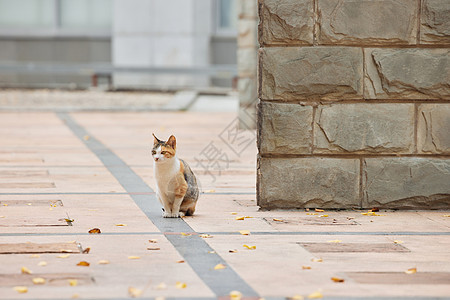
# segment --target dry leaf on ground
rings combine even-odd
[[[227,252],[232,253],[236,253],[239,251],[236,249],[231,249]]]
[[[88,247],[81,252],[84,254],[88,254],[90,252],[91,248],[89,247]]]
[[[96,263],[98,264],[108,264],[111,262],[107,260],[101,260]]]
[[[176,285],[175,285],[177,289],[183,289],[187,287],[186,283],[180,282],[176,282]]]
[[[247,248],[249,250],[255,250],[256,248],[256,246],[255,245],[251,246],[244,244],[243,247]]]
[[[218,264],[214,267],[214,271],[215,270],[225,269],[227,267],[223,264]]]
[[[33,284],[38,285],[47,283],[46,282],[46,280],[45,279],[40,277],[37,277],[32,279]]]
[[[129,295],[134,298],[141,296],[143,292],[142,290],[132,287],[129,287],[128,290]]]
[[[95,228],[91,229],[87,232],[90,234],[100,234],[101,232],[102,231],[98,228]]]
[[[404,272],[407,274],[413,274],[417,273],[417,268],[410,268]]]
[[[229,295],[230,296],[230,300],[240,300],[242,296],[242,295],[243,294],[238,291],[231,291]]]
[[[128,256],[128,259],[132,259],[131,260],[135,259],[139,259],[142,257],[138,256]]]
[[[159,241],[156,239],[150,239],[149,242],[152,243],[156,243]]]
[[[22,267],[21,269],[21,273],[24,274],[32,274],[32,271],[26,267]]]
[[[122,226],[127,226],[127,224],[119,223],[120,224],[115,224],[115,226],[117,226],[122,227],[120,226],[124,227]]]
[[[21,293],[26,293],[28,292],[28,288],[25,286],[16,286],[13,288],[16,292]]]
[[[90,263],[86,261],[79,261],[81,262],[77,263],[77,266],[86,266],[86,267],[90,266]]]
[[[147,247],[147,250],[160,250],[160,248],[158,247]]]
[[[32,258],[38,258],[41,256],[38,254],[33,254],[29,256]]]
[[[242,230],[238,232],[242,235],[250,235],[250,231],[246,230]]]
[[[70,286],[77,286],[78,284],[78,280],[74,279],[69,279],[68,281]]]
[[[329,217],[329,215],[327,214],[323,214],[325,215],[319,215],[319,217]]]
[[[201,234],[200,237],[203,238],[211,238],[214,236],[207,234]]]
[[[38,264],[38,266],[46,266],[48,263],[45,261],[40,261]]]
[[[394,240],[393,242],[396,244],[401,244],[404,242],[400,240]]]
[[[284,220],[276,218],[273,218],[273,221],[280,222],[284,222]]]
[[[241,217],[237,217],[234,219],[239,220],[243,220],[246,218],[243,216]]]
[[[303,271],[304,270],[308,270],[312,268],[309,266],[302,266]]]
[[[314,258],[310,261],[315,262],[323,262],[323,259],[321,258]]]
[[[337,277],[331,277],[331,280],[334,282],[341,283],[345,281],[344,279]]]
[[[330,243],[340,243],[343,241],[339,240],[330,240],[326,242]]]
[[[318,292],[314,292],[310,294],[309,294],[307,298],[310,299],[318,299],[323,298],[323,296],[321,292],[317,291]]]
[[[183,260],[180,260],[176,261],[176,263],[185,263],[185,261]]]
[[[66,258],[70,257],[70,254],[64,254],[57,256],[57,258]]]
[[[315,211],[316,212],[325,212],[323,211],[325,210],[321,209],[316,208]]]

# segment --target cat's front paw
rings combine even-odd
[[[163,210],[162,216],[165,218],[170,218],[171,217],[171,213],[164,211]]]

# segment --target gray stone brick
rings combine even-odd
[[[263,0],[260,12],[261,22],[259,26],[259,40],[262,45],[270,44],[273,45],[287,44],[294,45],[313,45],[313,29],[314,25],[313,14],[313,0]]]
[[[365,97],[369,99],[450,99],[450,49],[365,49]]]
[[[422,0],[421,15],[420,40],[420,43],[425,44],[450,44],[450,4],[449,0]]]
[[[450,154],[450,104],[425,104],[419,106],[418,117],[418,149],[419,153],[446,154]]]
[[[276,208],[303,208],[307,207],[336,208],[343,208],[360,207],[359,192],[359,171],[360,161],[356,159],[312,158],[260,158],[258,164],[258,205],[265,209]]]
[[[302,106],[298,104],[266,103],[260,103],[258,112],[259,120],[259,133],[258,146],[261,154],[306,154],[311,153],[312,113],[314,109],[310,106]]]
[[[341,47],[271,47],[260,50],[261,85],[260,98],[265,100],[276,99],[287,101],[310,100],[323,100],[362,99],[363,91],[363,67],[362,50],[357,48]]]
[[[316,111],[314,127],[314,153],[412,153],[414,149],[414,104],[366,104],[340,104],[324,106],[319,106]]]
[[[319,44],[374,45],[415,44],[417,39],[417,27],[418,9],[416,3],[411,0],[377,0],[365,1],[343,0],[338,1],[334,0],[321,0],[318,2],[319,24],[318,40]]]
[[[368,158],[364,160],[363,185],[365,197],[363,206],[368,208],[373,207],[400,208],[420,208],[431,209],[446,208],[450,207],[450,159],[444,159],[425,158],[411,157],[404,157],[402,158]]]

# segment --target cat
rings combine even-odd
[[[152,152],[154,170],[157,186],[156,194],[163,207],[163,217],[168,218],[175,218],[194,215],[195,208],[199,195],[199,191],[196,177],[187,163],[183,160],[177,158],[176,151],[176,139],[172,134],[167,141],[159,140],[153,133],[154,141]]]

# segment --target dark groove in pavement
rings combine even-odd
[[[161,232],[195,232],[182,218],[172,219],[162,218],[161,213],[161,206],[153,191],[127,164],[80,125],[67,113],[55,113],[79,139],[101,160],[104,165],[130,195],[130,196],[140,208]],[[217,264],[226,262],[216,253],[208,253],[213,250],[199,235],[194,235],[189,238],[185,238],[182,235],[170,234],[165,236],[185,259],[185,260],[217,297],[228,296],[231,291],[238,290],[245,296],[258,297],[258,294],[235,272],[233,268],[229,266],[225,269],[217,271],[213,269]],[[91,136],[87,141],[82,137]]]

